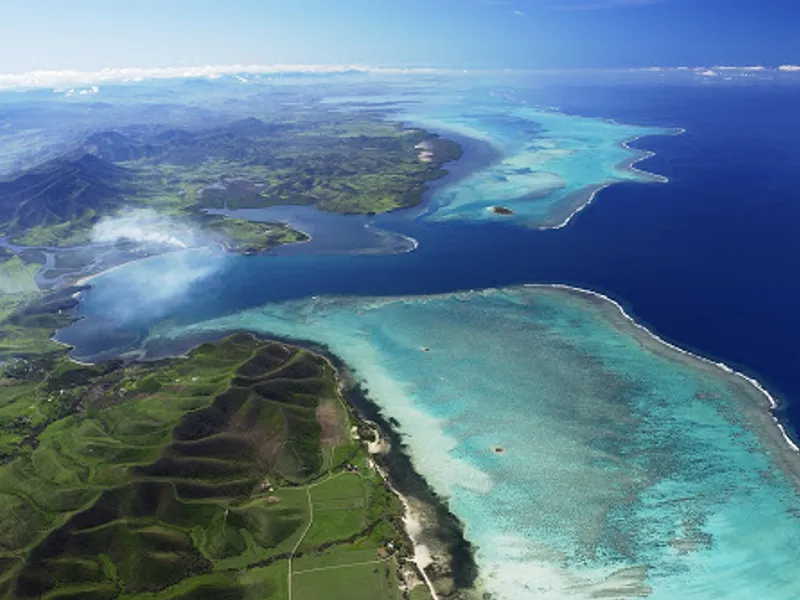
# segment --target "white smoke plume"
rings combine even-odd
[[[94,227],[92,231],[92,241],[100,243],[112,243],[123,240],[127,240],[141,244],[156,244],[186,249],[200,244],[203,236],[194,228],[171,217],[163,215],[152,209],[131,209],[116,215],[102,218]]]
[[[154,255],[146,259],[129,263],[123,268],[107,273],[111,284],[101,286],[95,293],[109,303],[117,319],[125,320],[134,319],[144,314],[153,315],[165,314],[175,306],[191,301],[192,290],[219,272],[226,260],[225,254],[212,243],[212,238],[200,229],[179,219],[161,214],[152,209],[127,209],[116,215],[103,218],[95,226],[92,232],[93,241],[99,243],[114,243],[125,240],[153,249]]]

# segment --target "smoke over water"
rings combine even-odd
[[[92,240],[97,243],[112,243],[123,240],[127,240],[141,244],[155,244],[171,246],[178,248],[187,248],[201,244],[204,237],[194,228],[171,217],[160,214],[153,209],[130,209],[117,215],[102,218],[94,227],[92,233]]]
[[[142,315],[160,315],[190,300],[192,289],[214,275],[222,268],[225,258],[223,253],[211,247],[212,238],[200,229],[184,221],[161,214],[152,209],[130,209],[119,214],[101,219],[93,228],[92,239],[94,243],[109,244],[121,242],[133,243],[157,255],[128,265],[124,270],[111,270],[101,276],[112,280],[123,276],[127,282],[121,286],[104,286],[95,293],[106,295],[119,295],[114,299],[115,313],[112,320],[118,325],[134,324]]]

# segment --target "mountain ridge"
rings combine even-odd
[[[131,179],[131,170],[113,164],[87,152],[78,151],[57,157],[27,170],[10,179],[0,182],[0,219],[6,227],[8,233],[40,226],[50,226],[80,219],[91,211],[96,212],[121,205]]]

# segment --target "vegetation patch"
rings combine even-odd
[[[371,465],[364,449],[348,438],[352,420],[338,395],[334,370],[324,358],[295,347],[238,333],[219,342],[200,345],[186,358],[143,364],[77,365],[60,354],[29,359],[21,370],[8,367],[0,382],[4,392],[0,415],[6,459],[0,467],[0,598],[277,598],[336,597],[398,598],[397,558],[409,552],[401,524],[402,506]],[[330,403],[341,406],[341,419],[330,419]],[[343,441],[326,452],[322,439]],[[354,596],[345,592],[346,581],[359,590]],[[326,437],[318,414],[325,415]]]
[[[443,164],[461,157],[460,146],[418,129],[409,129],[383,120],[384,116],[361,112],[344,112],[313,104],[291,114],[246,118],[204,130],[169,129],[162,126],[129,127],[121,131],[99,131],[68,152],[0,182],[0,233],[25,246],[70,246],[87,242],[97,220],[126,206],[151,207],[162,213],[192,219],[233,251],[252,252],[306,239],[305,235],[279,223],[253,223],[217,215],[205,215],[201,209],[262,208],[277,205],[311,205],[330,212],[372,214],[413,206],[419,202],[428,182],[444,175]]]

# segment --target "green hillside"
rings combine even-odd
[[[350,437],[351,417],[338,395],[334,371],[322,357],[294,347],[239,333],[220,342],[199,346],[188,357],[149,364],[81,366],[60,358],[20,363],[0,379],[4,391],[0,405],[5,461],[0,471],[0,598],[210,598],[311,598],[323,590],[332,597],[398,598],[398,558],[409,551],[401,527],[401,504],[368,462],[364,449]],[[39,414],[51,416],[31,429]],[[356,583],[363,596],[347,593]]]
[[[368,114],[334,112],[315,106],[283,121],[266,121],[251,117],[203,130],[166,129],[157,125],[93,133],[72,152],[0,182],[0,232],[21,244],[63,246],[87,242],[90,230],[100,217],[113,214],[122,207],[151,207],[175,217],[186,218],[211,231],[232,234],[228,247],[256,251],[305,238],[278,223],[267,229],[204,219],[201,208],[259,208],[283,204],[313,205],[322,210],[341,213],[378,213],[417,205],[428,182],[445,174],[442,165],[461,156],[460,146],[418,129],[407,129]]]
[[[23,235],[32,228],[57,226],[67,223],[74,224],[90,221],[95,215],[111,211],[123,205],[125,194],[131,191],[133,174],[125,168],[111,164],[91,154],[57,158],[29,170],[12,179],[0,182],[0,227],[7,234],[17,237]]]

